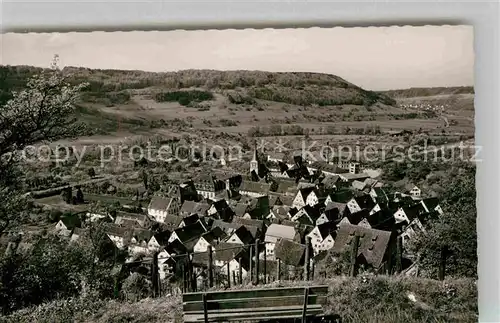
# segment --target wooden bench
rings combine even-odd
[[[314,317],[319,317],[323,312],[322,306],[325,302],[329,286],[307,286],[304,287],[257,289],[187,293],[183,294],[183,302],[184,322],[216,322],[239,321],[264,321],[271,320],[275,321],[300,319],[304,322],[312,322]]]

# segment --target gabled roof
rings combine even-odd
[[[226,200],[225,199],[221,199],[214,202],[213,202],[211,206],[212,206],[218,211],[216,212],[224,211],[230,208]]]
[[[281,194],[292,193],[297,191],[297,183],[296,185],[295,181],[285,180],[282,180],[278,181],[276,190],[274,191]]]
[[[254,241],[254,237],[248,228],[244,226],[240,226],[233,234],[237,235],[240,240],[241,240],[244,245],[249,244],[253,242]]]
[[[108,235],[120,237],[126,239],[131,238],[133,230],[133,229],[125,227],[122,227],[115,224],[107,224],[106,227],[105,231]]]
[[[175,232],[179,240],[184,243],[190,240],[198,238],[203,235],[206,231],[205,228],[200,221],[196,222],[196,223],[176,229]]]
[[[354,180],[352,183],[352,187],[360,191],[364,190],[367,185],[363,182],[362,181]]]
[[[224,262],[228,262],[232,260],[246,252],[246,248],[239,244],[235,244],[223,242],[222,242],[215,246],[215,250],[214,259],[217,260]]]
[[[247,181],[243,181],[239,189],[239,191],[244,191],[251,192],[260,193],[264,195],[267,195],[270,190],[270,186],[272,186],[268,183],[266,183]]]
[[[173,231],[178,228],[183,219],[182,217],[173,215],[167,215],[164,220],[164,222],[160,224],[161,227],[166,230]]]
[[[367,221],[373,229],[377,229],[387,231],[391,231],[396,228],[396,223],[395,219],[393,215],[390,211],[386,209],[383,209],[370,215],[365,218],[365,221]]]
[[[236,217],[237,216],[244,216],[247,210],[248,205],[243,203],[236,203],[235,205],[231,207]]]
[[[349,252],[355,235],[360,235],[358,251],[358,257],[362,254],[367,263],[378,269],[383,262],[391,240],[391,232],[367,228],[355,225],[344,224],[339,227],[334,245],[331,251],[336,253]]]
[[[269,242],[273,242],[277,239],[282,238],[290,240],[294,239],[297,233],[294,227],[287,226],[285,225],[276,224],[272,224],[267,228],[266,235],[266,239],[265,237],[266,243],[269,239]]]
[[[181,220],[183,221],[185,226],[191,225],[199,221],[200,219],[199,215],[195,213],[188,216],[186,216]]]
[[[226,234],[221,228],[217,227],[216,227],[211,230],[205,233],[200,237],[202,237],[210,244],[214,244],[214,242],[218,242],[217,243],[224,239],[227,235]]]
[[[170,237],[171,233],[170,231],[162,231],[164,232],[156,233],[153,236],[160,246],[166,246]]]
[[[353,194],[351,191],[345,190],[344,191],[340,191],[329,195],[332,201],[336,202],[345,203],[352,199],[353,195]]]
[[[282,196],[279,198],[283,205],[291,206],[293,204],[294,196],[286,195],[287,196]]]
[[[313,186],[309,186],[301,188],[299,191],[304,201],[305,201],[311,192],[315,191],[316,190],[314,185],[312,183],[311,185]]]
[[[318,169],[318,170],[330,173],[337,174],[341,174],[346,173],[349,171],[348,170],[338,167],[339,166],[335,164],[331,164],[324,162],[314,162],[311,166]]]
[[[356,225],[361,221],[368,216],[369,216],[369,211],[371,211],[367,209],[363,209],[359,211],[354,213],[349,213],[346,217],[349,221],[350,224]]]
[[[131,213],[130,212],[116,211],[115,223],[120,225],[125,220],[130,220],[136,222],[141,226],[143,226],[149,221],[149,217],[145,214]]]
[[[165,249],[169,254],[175,254],[177,255],[184,254],[187,252],[187,248],[178,240],[177,239],[173,241],[169,243],[168,243]]]
[[[425,209],[421,203],[418,203],[410,206],[406,206],[402,207],[403,210],[408,218],[409,222],[413,221],[416,218],[421,214],[426,213]]]
[[[73,215],[71,216],[62,217],[60,220],[66,227],[69,230],[71,230],[77,227],[80,227],[81,225],[81,221],[78,215]]]
[[[260,230],[262,230],[264,226],[264,221],[255,219],[249,219],[238,217],[234,217],[232,221],[232,223],[236,223],[247,226],[252,226],[257,228]]]
[[[196,213],[194,210],[197,204],[198,203],[194,201],[190,201],[186,200],[182,205],[180,211],[180,213],[186,213],[190,215],[191,214]]]
[[[133,228],[141,226],[139,222],[131,219],[122,219],[124,218],[118,219],[117,217],[118,221],[117,222],[115,218],[115,224],[119,225],[123,227]]]
[[[317,226],[319,232],[323,241],[330,233],[334,239],[336,238],[337,224],[334,222],[327,222]]]
[[[337,209],[339,213],[339,214],[343,214],[347,206],[347,204],[345,203],[334,202],[330,202],[326,205],[325,210],[325,212],[328,211],[335,209]]]
[[[313,206],[307,205],[305,205],[302,209],[312,220],[314,223],[321,215],[321,204],[317,204]]]
[[[212,228],[218,227],[229,234],[233,233],[232,232],[237,230],[241,225],[242,224],[234,223],[229,223],[222,220],[215,220],[212,225]]]
[[[434,197],[430,198],[426,198],[422,200],[421,199],[421,203],[427,207],[429,211],[429,212],[435,209],[439,204],[439,199]]]
[[[375,203],[370,195],[361,195],[363,196],[354,197],[354,199],[357,203],[361,209],[369,209],[371,210],[375,205]]]
[[[354,180],[359,180],[359,179],[363,180],[370,177],[368,174],[364,173],[353,174],[351,173],[346,173],[341,175],[349,181]]]
[[[138,228],[134,228],[133,230],[132,237],[134,237],[138,243],[143,242],[149,242],[149,241],[153,235],[153,231],[152,233],[150,230]]]
[[[284,219],[288,219],[288,212],[290,211],[290,207],[285,205],[276,205],[272,207],[272,212],[278,217]]]
[[[304,264],[304,258],[306,247],[305,245],[292,241],[285,239],[280,239],[276,244],[274,252],[276,258],[280,260],[283,264],[287,265],[296,266],[300,266]]]
[[[336,183],[340,180],[340,176],[338,175],[326,175],[321,181],[321,182],[326,188],[330,188],[334,187]]]
[[[172,198],[166,198],[155,196],[153,196],[148,206],[148,209],[158,210],[167,211],[172,201]]]

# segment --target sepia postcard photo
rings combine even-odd
[[[476,203],[475,175],[481,149],[475,142],[473,26],[462,25],[362,27],[41,33],[3,33],[0,40],[0,322],[356,322],[478,322]]]

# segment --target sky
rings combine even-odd
[[[0,40],[0,65],[28,65],[48,67],[54,55],[59,55],[61,66],[80,66],[92,68],[138,70],[161,72],[188,69],[243,70],[257,70],[277,72],[318,72],[338,75],[350,82],[370,90],[398,89],[411,87],[470,86],[474,84],[473,26],[444,26],[400,27],[381,27],[276,29],[209,30],[187,31],[183,30],[169,31],[97,32],[2,34]]]

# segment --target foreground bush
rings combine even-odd
[[[419,278],[372,276],[354,278],[346,277],[308,282],[294,281],[274,282],[260,288],[268,288],[326,284],[330,287],[324,309],[328,313],[341,315],[343,323],[372,323],[453,322],[478,322],[477,289],[474,279],[459,279],[440,281]],[[99,323],[116,322],[152,323],[159,322],[182,322],[182,301],[180,295],[152,299],[146,299],[133,303],[109,301],[100,306],[96,304],[66,301],[50,303],[34,308],[17,312],[0,322],[95,322]],[[235,286],[230,289],[251,289],[256,287],[250,284],[243,286]]]

